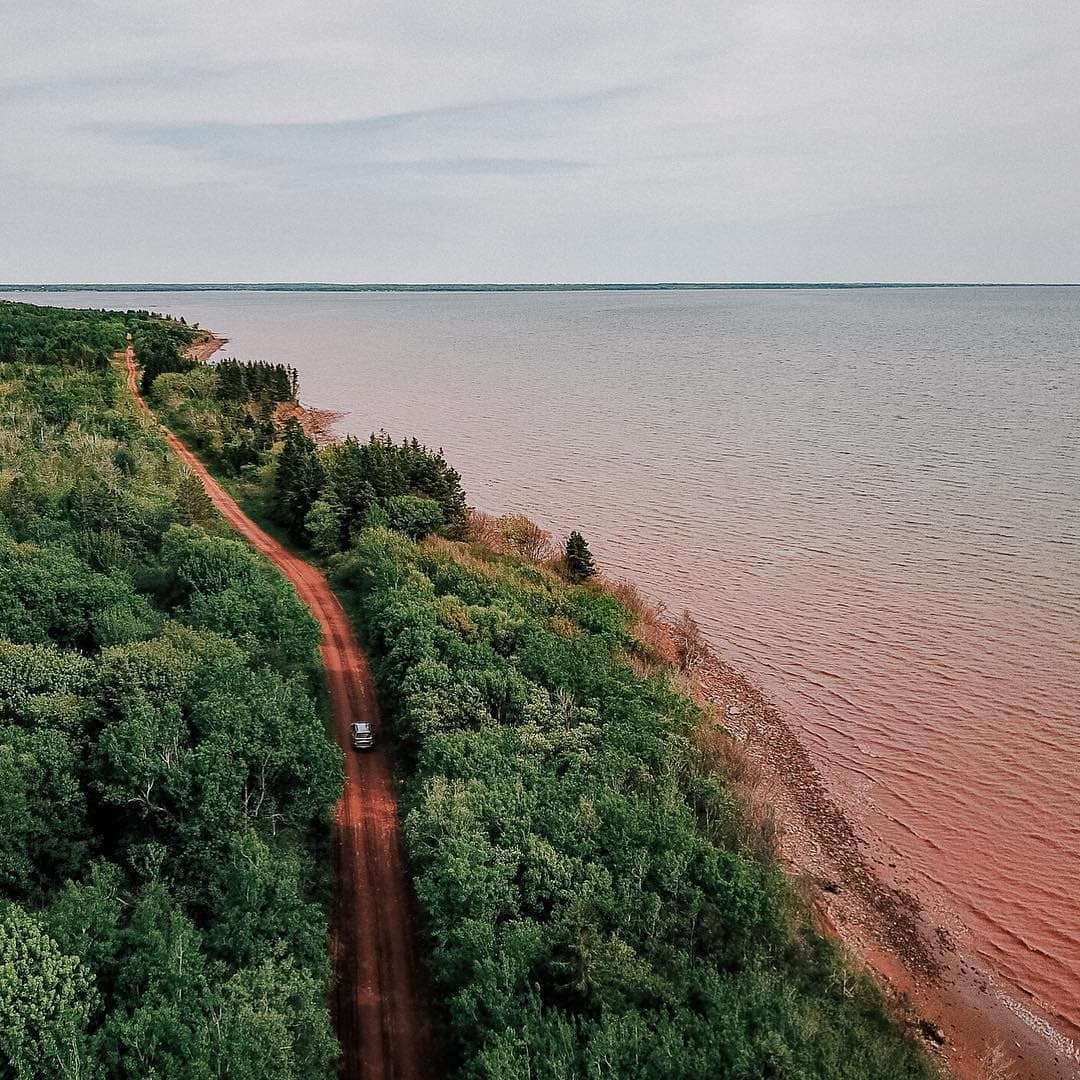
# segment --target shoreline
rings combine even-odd
[[[700,665],[690,677],[694,690],[715,709],[719,725],[729,732],[759,774],[747,793],[777,818],[777,851],[784,870],[797,886],[802,885],[822,931],[856,954],[878,982],[894,1010],[958,1080],[1080,1080],[1080,1048],[1062,1035],[1042,1016],[1009,997],[963,951],[946,929],[935,924],[914,894],[888,881],[887,867],[867,850],[867,840],[854,828],[801,739],[781,713],[750,680],[706,645]],[[230,340],[207,330],[186,352],[203,363]],[[332,441],[332,426],[340,414],[298,405],[295,412],[302,424],[308,412],[328,421],[318,434]]]
[[[229,339],[217,335],[210,331],[202,330],[199,337],[183,352],[192,359],[203,363],[228,343]]]
[[[781,863],[795,882],[804,884],[824,930],[858,955],[878,980],[896,1009],[958,1080],[1076,1080],[1080,1075],[1080,1049],[1034,1010],[1011,998],[969,958],[947,929],[936,924],[913,893],[888,881],[887,867],[868,850],[869,844],[852,825],[802,741],[778,709],[737,669],[709,649],[692,679],[698,691],[716,711],[718,725],[729,730],[758,773],[752,791],[777,817],[777,847]]]
[[[298,401],[280,405],[274,419],[281,424],[290,419],[296,419],[307,434],[320,446],[339,441],[333,426],[343,417],[342,413],[305,405]],[[229,339],[204,330],[199,338],[184,350],[184,355],[199,363],[205,363],[228,343]]]

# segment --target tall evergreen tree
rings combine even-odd
[[[274,492],[274,505],[275,517],[293,533],[299,536],[302,532],[305,518],[319,495],[323,480],[323,468],[316,451],[316,445],[295,419],[290,419],[285,426],[284,444],[278,463]]]
[[[596,569],[592,555],[585,540],[580,532],[575,530],[571,532],[566,542],[565,551],[565,559],[567,572],[571,581],[581,582],[596,574]]]

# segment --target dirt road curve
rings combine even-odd
[[[420,1080],[433,1075],[430,1031],[421,993],[422,983],[412,937],[412,902],[400,846],[392,778],[387,757],[381,749],[359,755],[349,747],[348,728],[355,719],[377,723],[378,713],[372,676],[340,603],[320,572],[297,557],[253,523],[179,438],[166,431],[170,446],[202,482],[214,505],[231,526],[284,573],[317,619],[322,632],[321,649],[339,742],[345,756],[345,790],[336,812],[335,862],[336,872],[331,951],[336,978],[335,1020],[343,1054],[342,1076],[348,1080]],[[142,409],[150,411],[140,394],[134,355],[130,345],[125,355],[128,385]]]

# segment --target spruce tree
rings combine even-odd
[[[278,461],[274,494],[275,517],[297,537],[302,537],[305,517],[319,496],[324,477],[322,465],[317,454],[315,444],[295,419],[290,419],[285,426],[284,445]]]
[[[578,582],[584,581],[596,573],[596,569],[592,555],[585,540],[580,532],[575,530],[571,532],[566,542],[565,551],[565,559],[567,572],[571,581]]]

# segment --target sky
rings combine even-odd
[[[749,0],[416,2],[412,0],[176,0],[154,5],[141,0],[0,0],[0,282],[334,281],[347,282],[838,281],[1080,281],[1080,5],[1075,0],[886,2]]]

